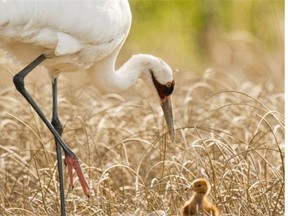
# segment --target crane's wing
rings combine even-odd
[[[105,57],[115,50],[125,39],[128,34],[131,23],[131,14],[128,0],[28,0],[0,0],[0,43],[8,49],[16,49],[12,44],[16,42],[19,44],[27,44],[32,48],[39,49],[46,53],[57,56],[61,56],[77,54],[81,61],[89,63]]]

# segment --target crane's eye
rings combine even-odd
[[[169,96],[171,93],[172,95],[172,93],[174,89],[174,83],[175,85],[174,80],[171,82],[166,83],[166,85],[163,85],[163,91],[165,95],[165,96]]]
[[[170,88],[172,85],[171,81],[170,83],[169,81],[166,85],[166,87]]]
[[[173,91],[175,83],[174,80],[170,82],[166,82],[168,83],[162,85],[162,84],[159,83],[155,77],[154,74],[153,70],[150,69],[150,73],[152,77],[153,82],[156,89],[160,98],[165,98],[167,96],[171,95]]]

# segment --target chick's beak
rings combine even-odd
[[[193,184],[191,188],[192,190],[192,191],[196,192],[197,189]]]
[[[172,141],[173,142],[174,142],[175,136],[174,124],[173,117],[172,103],[172,99],[171,95],[169,96],[167,96],[162,99],[161,100],[161,106],[163,110],[164,115],[166,122],[169,134]]]

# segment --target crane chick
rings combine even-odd
[[[202,178],[198,178],[192,182],[192,189],[194,193],[192,197],[187,201],[185,203],[183,207],[182,208],[182,216],[186,216],[199,215],[200,213],[214,216],[219,216],[221,215],[219,210],[218,209],[215,205],[211,203],[207,197],[211,189],[211,185],[210,184],[206,179]]]

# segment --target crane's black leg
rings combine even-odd
[[[66,215],[65,204],[64,184],[63,172],[62,161],[61,145],[58,142],[56,138],[55,137],[55,142],[57,158],[58,170],[59,175],[60,195],[61,211],[61,215],[64,216]],[[52,83],[52,93],[53,101],[52,116],[52,120],[51,122],[53,126],[61,137],[63,130],[63,129],[62,125],[58,117],[58,112],[57,93],[57,78],[55,78]]]
[[[52,125],[47,119],[39,107],[35,102],[31,96],[26,89],[24,83],[24,78],[36,67],[46,59],[45,55],[40,55],[40,56],[35,59],[35,60],[22,70],[13,77],[13,81],[16,88],[23,96],[33,108],[37,113],[42,120],[57,140],[65,152],[66,153],[70,155],[76,156],[66,145],[62,140],[60,136],[56,130]]]
[[[24,78],[36,67],[43,62],[46,58],[47,57],[43,54],[42,54],[22,70],[13,77],[13,81],[17,90],[18,90],[33,108],[51,132],[53,135],[58,144],[60,144],[63,149],[65,153],[65,163],[68,167],[68,169],[70,180],[70,184],[73,188],[73,179],[72,170],[73,168],[76,172],[79,178],[83,191],[85,195],[89,196],[88,191],[88,185],[86,179],[85,179],[78,161],[78,159],[74,153],[68,148],[61,138],[61,137],[57,131],[45,116],[39,107],[35,102],[29,93],[26,89],[24,83]]]

